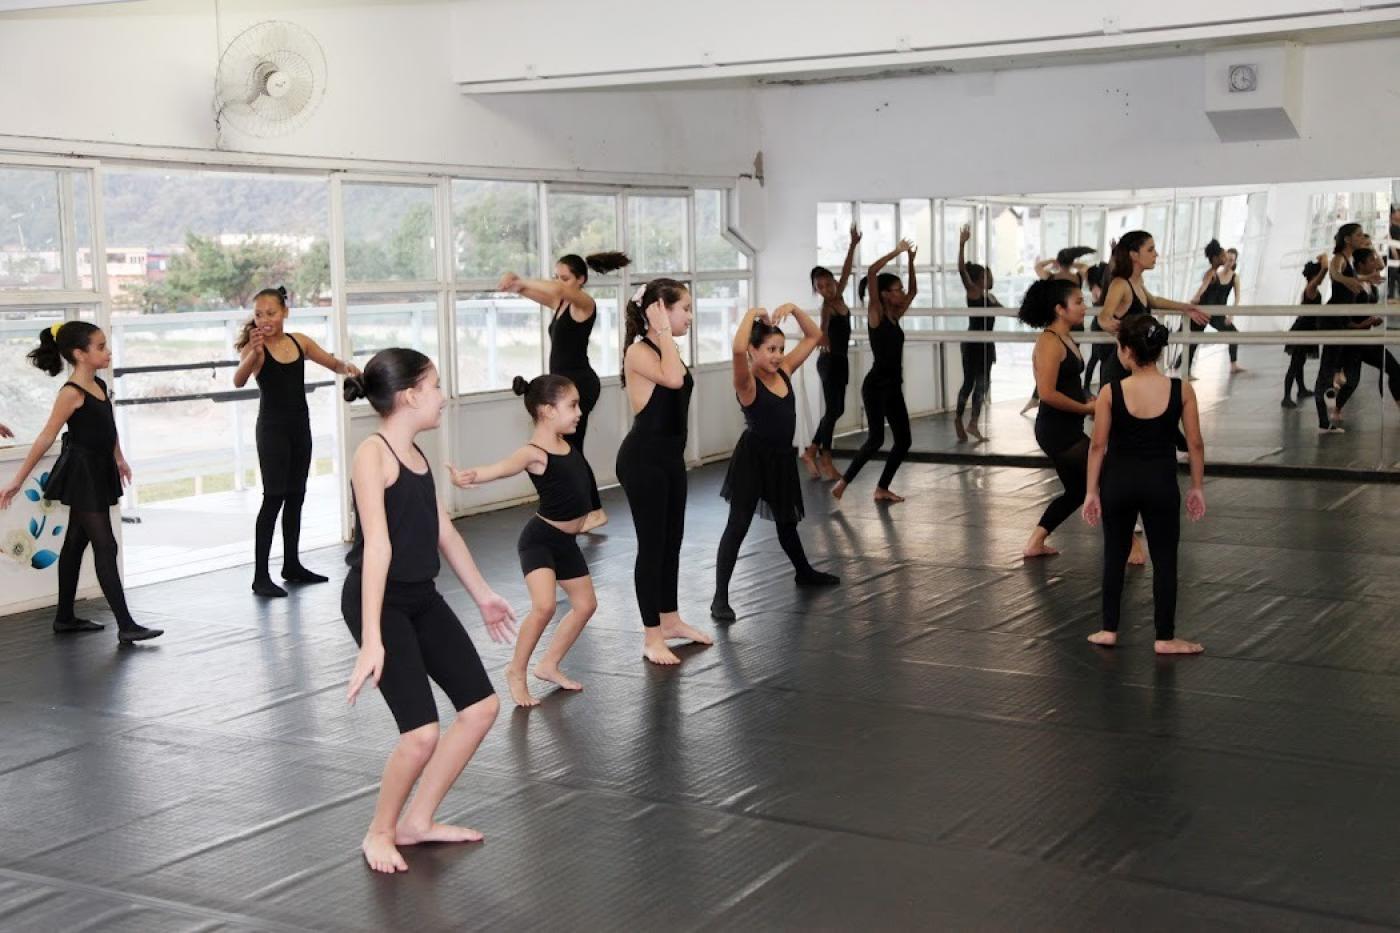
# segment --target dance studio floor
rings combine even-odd
[[[813,484],[803,532],[816,563],[845,577],[840,590],[798,594],[769,524],[756,522],[736,574],[733,603],[742,618],[672,671],[643,665],[631,593],[633,537],[619,490],[604,494],[614,522],[587,546],[602,607],[567,665],[588,689],[528,712],[506,709],[443,813],[485,831],[485,845],[409,851],[407,876],[372,876],[357,853],[394,728],[377,695],[344,705],[353,647],[339,617],[336,583],[263,604],[248,596],[246,567],[133,590],[139,618],[169,630],[156,644],[118,651],[109,636],[55,639],[42,612],[0,620],[0,929],[45,931],[570,929],[575,930],[828,929],[1329,929],[1400,924],[1400,540],[1394,535],[1400,486],[1211,478],[1208,519],[1184,532],[1180,631],[1207,644],[1208,656],[1157,660],[1150,653],[1149,572],[1132,572],[1124,645],[1110,654],[1084,644],[1097,621],[1099,540],[1075,518],[1055,538],[1065,555],[1023,567],[1019,547],[1056,484],[1049,472],[913,463],[899,477],[907,504],[880,510],[870,503],[871,468],[836,512]],[[707,623],[715,545],[724,521],[719,464],[693,472],[681,599],[692,621]],[[514,508],[461,523],[489,579],[524,612],[513,541],[527,511]],[[481,630],[455,580],[442,582],[476,637]],[[496,681],[509,653],[478,637]],[[336,548],[311,555],[307,563],[341,576]]]

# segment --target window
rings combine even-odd
[[[591,253],[619,249],[619,239],[617,226],[616,197],[610,194],[583,194],[551,191],[548,196],[549,223],[551,256],[555,258],[571,253],[585,256]]]
[[[423,186],[384,184],[347,183],[342,186],[346,275],[348,282],[432,281],[437,279],[433,189]]]
[[[859,204],[859,220],[862,236],[857,261],[862,267],[866,268],[880,258],[888,254],[895,248],[898,238],[898,232],[896,222],[896,209],[894,204],[863,203]],[[905,256],[901,255],[895,262],[902,265]],[[896,271],[893,267],[887,271]]]
[[[627,243],[633,271],[640,273],[681,273],[687,271],[688,257],[687,228],[687,201],[685,197],[629,195],[627,199],[628,236]]]
[[[726,191],[714,189],[698,189],[694,192],[695,214],[695,253],[697,270],[715,270],[748,269],[748,257],[725,237],[726,224],[724,207]]]
[[[402,293],[396,294],[351,295],[347,299],[347,326],[352,358],[361,368],[368,359],[381,350],[394,347],[406,347],[415,349],[430,357],[436,363],[440,363],[437,318],[437,299],[432,293]],[[534,317],[538,319],[538,306],[525,301],[534,311]]]
[[[733,338],[740,320],[750,307],[748,281],[741,280],[703,281],[696,283],[693,299],[698,363],[728,362],[732,356]]]
[[[1104,238],[1105,228],[1105,212],[1100,209],[1085,209],[1081,212],[1080,221],[1080,244],[1091,247],[1098,251],[1098,255],[1088,258],[1088,262],[1107,261],[1107,245]]]
[[[601,378],[619,374],[620,370],[619,350],[621,338],[621,309],[618,286],[590,288],[589,292],[596,302],[596,318],[589,342],[589,358],[595,370]]]
[[[457,370],[457,392],[462,393],[507,389],[516,375],[532,378],[542,371],[541,332],[547,311],[534,302],[517,296],[485,293],[458,294],[455,311]]]
[[[927,199],[906,199],[899,202],[900,230],[900,237],[909,240],[919,248],[919,254],[916,258],[920,265],[930,265],[935,261],[932,228],[932,211],[931,202]]]
[[[59,197],[59,172],[53,170],[22,168],[0,168],[0,288],[54,289],[63,287]]]
[[[1061,249],[1080,244],[1070,243],[1070,233],[1071,211],[1066,208],[1047,208],[1041,208],[1041,258],[1053,258]]]
[[[851,202],[822,202],[817,205],[817,264],[828,267],[834,274],[838,275],[849,245],[849,231],[854,215]]]
[[[451,183],[454,241],[452,246],[457,279],[495,279],[508,269],[526,277],[539,277],[538,184],[525,183],[455,179]]]

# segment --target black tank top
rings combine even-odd
[[[1150,310],[1133,286],[1130,280],[1124,280],[1128,282],[1131,298],[1131,302],[1128,308],[1118,316],[1119,321],[1128,317],[1137,315],[1148,314]]]
[[[651,395],[646,404],[634,417],[632,431],[642,433],[685,438],[688,433],[688,407],[694,384],[690,369],[686,367],[682,388],[673,389],[654,383]],[[662,351],[649,339],[643,337],[642,342],[660,355]]]
[[[1181,379],[1172,378],[1168,404],[1162,414],[1154,418],[1139,419],[1127,410],[1121,379],[1112,385],[1112,418],[1108,442],[1108,452],[1110,456],[1130,457],[1139,460],[1160,460],[1175,463],[1177,447],[1178,427],[1183,408]]]
[[[265,349],[263,362],[255,378],[260,391],[258,418],[264,422],[286,423],[309,422],[309,411],[305,388],[305,356],[299,343],[293,335],[287,334],[298,352],[293,362],[283,363],[277,360]]]
[[[548,331],[551,342],[549,362],[549,373],[554,374],[565,374],[592,369],[587,354],[590,335],[597,318],[596,310],[583,324],[573,319],[570,303],[564,302],[551,320]]]
[[[756,393],[753,402],[747,408],[741,405],[747,431],[765,442],[776,446],[791,447],[796,429],[796,415],[795,396],[790,379],[786,372],[779,368],[778,372],[787,389],[787,395],[779,397],[755,376]]]
[[[1083,436],[1083,424],[1085,415],[1062,410],[1042,402],[1038,409],[1035,428],[1037,440],[1048,452],[1055,453],[1071,446]],[[1084,365],[1073,343],[1057,335],[1065,345],[1065,357],[1059,365],[1056,376],[1056,391],[1082,404],[1087,398],[1082,381]]]
[[[1327,304],[1356,304],[1362,297],[1360,293],[1353,293],[1345,286],[1335,281],[1331,281],[1331,291]],[[1355,277],[1355,272],[1351,262],[1346,262],[1341,273],[1348,277]]]
[[[994,331],[995,316],[974,315],[969,317],[969,331]],[[977,299],[965,296],[965,301],[969,308],[982,307],[1002,307],[998,299],[993,295],[984,291],[983,296]]]
[[[399,474],[395,481],[384,490],[384,507],[392,553],[387,578],[389,582],[408,583],[421,583],[433,581],[441,568],[438,546],[439,516],[432,469],[423,474],[414,473],[402,462],[384,437],[376,434],[399,463]],[[345,562],[357,572],[362,569],[364,541],[362,528],[357,514],[354,540]]]
[[[1237,278],[1233,276],[1228,284],[1221,283],[1213,274],[1211,280],[1207,285],[1200,302],[1203,305],[1222,306],[1227,304],[1231,294],[1237,283]]]
[[[531,443],[547,455],[547,462],[545,472],[538,475],[527,472],[540,498],[537,512],[542,518],[562,522],[574,520],[591,512],[592,476],[583,454],[570,443],[568,453],[562,456]]]
[[[827,335],[829,340],[831,354],[842,357],[847,357],[851,332],[850,314],[848,310],[845,314],[834,313],[829,314]]]
[[[899,322],[882,315],[881,322],[878,326],[868,329],[868,338],[873,357],[873,362],[868,377],[886,383],[902,383],[902,360],[905,335]]]
[[[94,377],[104,396],[100,398],[71,380],[64,385],[72,386],[84,394],[84,402],[69,417],[66,423],[66,442],[82,448],[115,456],[114,450],[117,439],[117,432],[109,389],[101,377]]]

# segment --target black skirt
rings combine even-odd
[[[1315,316],[1298,316],[1290,327],[1290,331],[1299,332],[1314,331],[1320,329],[1319,325],[1320,319]],[[1300,345],[1290,344],[1284,346],[1284,353],[1292,355],[1302,353],[1305,358],[1314,359],[1319,355],[1318,345]]]
[[[44,498],[61,502],[73,509],[81,511],[106,511],[118,502],[122,494],[121,479],[112,450],[96,451],[70,443],[69,435],[64,433],[61,451],[49,473],[44,489]]]
[[[773,444],[746,430],[741,437],[731,458],[720,495],[727,501],[742,508],[756,508],[762,518],[780,523],[796,524],[804,517],[805,512],[796,456],[796,449],[790,445]]]

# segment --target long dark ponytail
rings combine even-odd
[[[1337,231],[1334,238],[1334,247],[1333,254],[1338,255],[1343,253],[1346,247],[1346,240],[1353,235],[1362,229],[1361,224],[1353,222],[1342,225]]]
[[[28,353],[27,357],[31,364],[53,377],[62,372],[64,361],[75,366],[74,351],[87,349],[93,334],[101,329],[85,321],[69,321],[42,329],[39,335],[39,345]]]
[[[625,352],[632,344],[645,335],[647,329],[646,310],[651,304],[659,300],[667,308],[673,305],[686,294],[686,286],[682,282],[668,278],[658,278],[650,281],[643,290],[639,299],[627,301],[624,312],[625,326],[624,349],[624,362],[621,375],[625,385]]]
[[[566,265],[575,277],[585,282],[589,279],[589,270],[601,274],[606,274],[628,266],[632,260],[624,253],[615,251],[606,251],[582,257],[576,254],[566,254],[558,259],[557,264]]]

